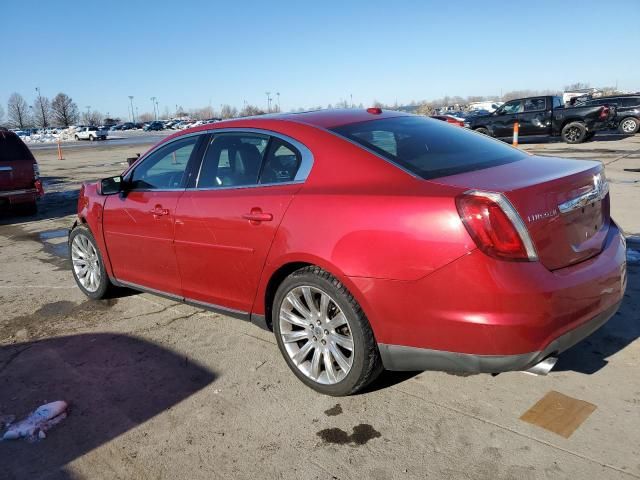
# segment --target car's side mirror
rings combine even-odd
[[[124,182],[122,176],[109,177],[111,178],[102,179],[100,182],[100,194],[105,195],[110,195],[119,193],[124,191]]]

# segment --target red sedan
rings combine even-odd
[[[552,365],[552,359],[605,323],[617,310],[626,286],[625,239],[609,214],[609,193],[601,162],[532,156],[489,137],[423,117],[373,109],[324,111],[249,118],[204,125],[168,137],[137,160],[121,175],[81,188],[77,220],[69,239],[74,276],[79,287],[91,298],[102,298],[114,284],[150,292],[245,319],[273,330],[284,359],[300,381],[323,393],[339,396],[356,392],[375,378],[382,369],[493,372],[529,369],[539,364]]]
[[[465,125],[464,119],[459,118],[451,115],[433,115],[429,118],[432,118],[462,127],[466,126]]]

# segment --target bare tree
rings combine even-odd
[[[253,105],[248,104],[243,107],[243,109],[239,112],[238,116],[243,117],[250,116],[261,115],[265,114],[265,112],[259,108]]]
[[[38,94],[38,97],[34,100],[33,107],[35,126],[42,128],[46,128],[50,125],[51,109],[51,105],[49,99]]]
[[[9,126],[22,129],[30,125],[31,121],[29,112],[29,108],[23,97],[17,93],[13,93],[9,98],[7,106],[8,114],[7,112]]]
[[[226,104],[221,107],[221,117],[224,119],[229,119],[238,116],[238,113],[236,108],[231,106],[227,104]]]
[[[581,82],[576,82],[565,86],[565,91],[569,91],[580,90],[585,89],[590,87],[589,83]]]
[[[138,120],[141,122],[149,122],[154,120],[155,116],[155,115],[149,112],[144,112],[138,116]]]
[[[52,122],[57,126],[63,126],[67,127],[78,122],[79,118],[79,114],[77,105],[72,100],[69,96],[63,93],[58,93],[51,103]]]
[[[2,106],[0,104],[0,125],[4,124],[3,123],[4,115],[4,110]]]
[[[92,126],[100,125],[103,119],[103,115],[99,111],[95,110],[93,111],[83,112],[82,119],[83,123]]]

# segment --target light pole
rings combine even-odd
[[[270,95],[271,92],[267,91],[265,93],[267,97],[267,113],[270,113],[270,104],[271,100]]]
[[[281,111],[280,102],[280,92],[276,92],[277,100],[277,111],[279,112]]]
[[[90,106],[86,106],[87,111],[85,119],[89,125],[91,125],[90,116]]]
[[[135,123],[135,113],[133,104],[133,100],[134,96],[129,95],[128,98],[130,99],[131,109],[132,119],[132,123]]]
[[[158,100],[156,97],[155,104],[157,111],[157,115],[156,120],[159,116],[160,118],[159,104]]]
[[[156,104],[157,98],[155,97],[151,97],[152,104],[153,106],[154,115],[156,122],[158,119],[158,115],[156,109]]]

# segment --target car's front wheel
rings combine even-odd
[[[491,136],[490,131],[486,128],[482,127],[480,127],[474,130],[477,132],[488,136]]]
[[[273,303],[272,314],[273,327],[279,348],[291,370],[303,383],[323,394],[338,396],[356,393],[376,378],[382,369],[380,357],[372,330],[360,306],[342,283],[321,268],[309,266],[296,271],[284,280],[277,290]]]
[[[73,229],[69,236],[69,254],[72,266],[72,270],[75,281],[85,295],[92,299],[100,299],[105,297],[111,289],[112,285],[108,277],[101,254],[94,238],[90,230],[85,225],[80,225]]]
[[[640,128],[640,122],[637,118],[631,117],[627,117],[622,120],[619,124],[618,128],[619,132],[625,135],[631,135],[637,133]]]

